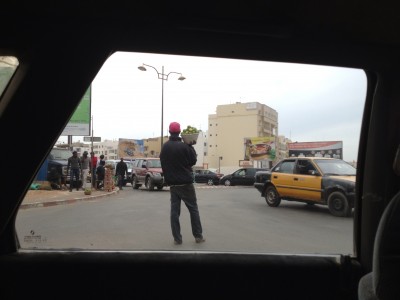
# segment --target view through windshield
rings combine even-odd
[[[341,218],[330,213],[327,197],[312,203],[308,201],[291,201],[295,199],[306,200],[303,193],[280,199],[279,207],[255,187],[255,168],[268,171],[284,159],[325,153],[326,158],[333,152],[341,164],[331,164],[329,159],[315,160],[324,172],[342,175],[355,175],[360,131],[367,86],[364,70],[324,66],[140,53],[117,52],[106,61],[89,88],[82,102],[83,112],[87,111],[82,126],[86,133],[82,135],[63,132],[55,146],[67,149],[67,156],[55,155],[68,160],[75,149],[81,159],[84,151],[93,152],[98,163],[102,154],[107,161],[115,161],[116,170],[110,171],[107,165],[101,173],[97,173],[97,165],[90,165],[87,178],[82,181],[83,172],[79,169],[76,174],[80,181],[64,182],[64,174],[54,179],[38,173],[34,181],[40,187],[28,191],[17,217],[16,227],[20,244],[23,249],[77,249],[172,251],[176,250],[199,251],[231,251],[267,253],[353,254],[353,213]],[[171,139],[180,138],[189,125],[192,129],[191,147],[195,152],[196,163],[188,168],[196,197],[204,242],[197,243],[193,217],[182,201],[179,211],[181,238],[174,234],[172,216],[176,211],[171,206],[175,190],[179,190],[179,180],[175,181],[171,169],[178,164],[190,165],[186,158],[179,156],[169,165],[167,160],[162,171],[142,167],[141,161],[147,158],[159,158],[162,147]],[[318,195],[322,194],[320,175],[314,172],[305,172],[301,180],[309,180],[310,188]],[[214,178],[197,183],[193,170],[215,170]],[[115,173],[122,156],[132,174]],[[280,185],[295,185],[282,171]],[[57,180],[60,189],[48,188],[50,180]],[[174,136],[170,130],[178,130],[182,133]],[[176,149],[170,153],[177,156],[180,150]],[[94,132],[96,137],[90,142]],[[263,185],[261,191],[269,186]]]

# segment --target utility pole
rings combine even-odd
[[[93,150],[93,139],[94,135],[93,120],[93,114],[91,117],[92,124],[91,125],[92,129],[91,136],[91,152],[95,152]]]
[[[72,141],[72,135],[68,135],[68,145],[71,152],[73,150]]]

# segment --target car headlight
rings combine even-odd
[[[62,169],[62,173],[63,175],[67,175],[67,166],[63,166]]]
[[[156,176],[161,176],[161,173],[155,172],[153,172],[153,175]]]

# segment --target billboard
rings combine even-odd
[[[338,158],[343,159],[343,141],[321,141],[319,142],[302,142],[288,143],[289,157],[323,157]]]
[[[91,107],[91,85],[85,93],[81,101],[61,135],[62,136],[90,136]]]
[[[275,137],[254,137],[250,138],[244,138],[244,160],[274,160],[276,156],[276,148]]]
[[[143,140],[127,139],[120,138],[118,144],[118,157],[120,158],[124,158],[137,157],[144,156],[144,144]]]

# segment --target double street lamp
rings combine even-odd
[[[172,74],[177,74],[181,76],[177,79],[181,81],[182,81],[186,79],[182,74],[183,73],[174,72],[170,72],[167,74],[164,73],[164,66],[162,66],[162,70],[161,73],[154,67],[150,65],[144,64],[143,64],[137,68],[142,71],[147,71],[146,67],[150,67],[154,69],[157,73],[158,77],[159,80],[160,78],[162,83],[162,87],[161,112],[161,144],[160,151],[161,151],[163,144],[163,129],[164,101],[164,81],[168,80],[169,75]]]

